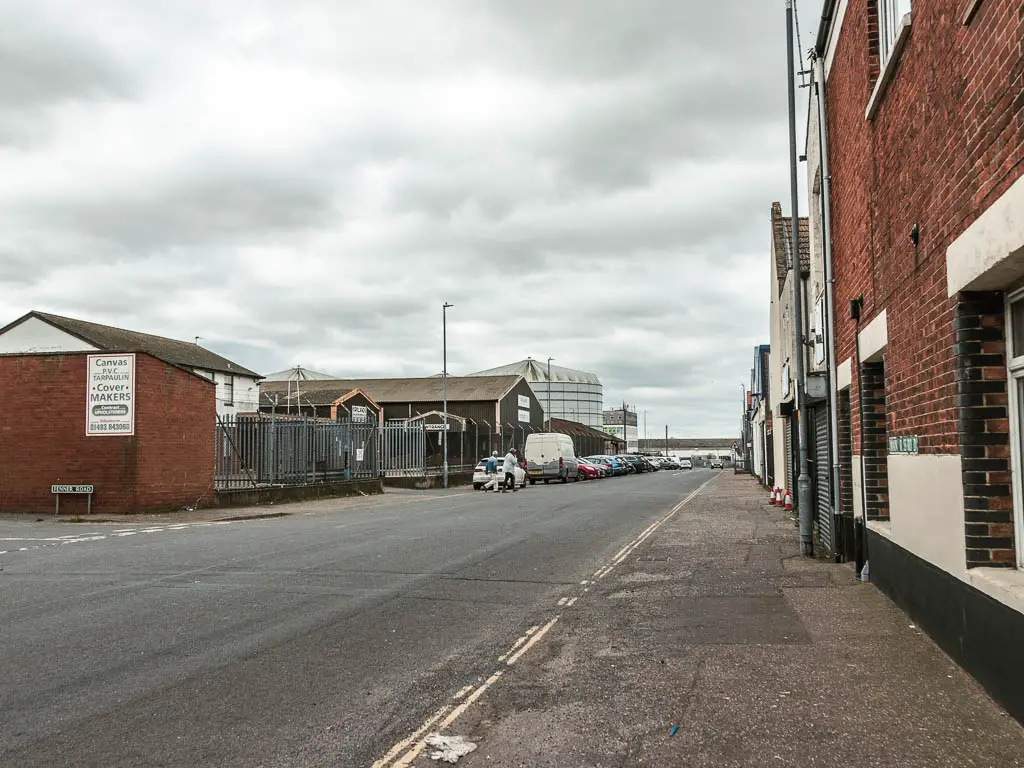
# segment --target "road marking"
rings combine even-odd
[[[438,732],[445,730],[461,716],[484,692],[501,678],[503,672],[498,670],[452,711],[447,704],[439,710],[412,734],[393,746],[386,755],[374,763],[372,768],[383,768],[404,749],[411,747],[398,761],[391,764],[390,768],[407,768],[425,748],[423,736],[430,727],[444,716],[438,727]],[[677,504],[661,519],[652,524],[617,553],[610,564],[596,573],[607,573],[622,561],[660,527],[716,478],[712,477]],[[506,666],[512,666],[553,628],[563,615],[558,614],[542,627],[536,625],[527,630],[498,661],[505,661]],[[559,601],[559,606],[572,607],[581,595]],[[458,701],[473,686],[467,686],[455,694],[453,698]],[[582,580],[583,593],[589,592],[590,580]]]
[[[560,618],[560,615],[557,615],[542,628],[533,635],[527,643],[505,662],[510,666],[514,664],[535,644],[549,631]]]
[[[94,531],[51,537],[12,537],[0,538],[0,542],[39,542],[31,546],[21,547],[17,549],[5,550],[0,551],[0,555],[16,552],[32,551],[67,544],[73,544],[103,540],[109,538],[119,538],[144,534],[150,534],[216,525],[227,525],[237,521],[218,521],[207,523],[182,523],[129,529],[125,528],[112,530],[105,534]]]
[[[453,699],[457,701],[463,698],[467,693],[473,689],[473,685],[468,685],[463,688],[459,690],[455,695],[454,693]]]
[[[394,745],[385,756],[373,763],[372,768],[381,768],[405,749],[415,740],[421,737],[428,729],[452,708],[448,705],[442,707],[429,718],[412,734]]]
[[[491,676],[462,703],[448,714],[438,726],[438,731],[442,731],[447,728],[459,718],[487,689],[501,678],[504,672],[498,671]],[[393,764],[393,768],[406,768],[419,754],[425,748],[425,741],[421,738],[401,759]]]
[[[528,640],[530,636],[540,628],[540,625],[535,625],[526,631],[526,633],[517,639],[510,649],[497,659],[500,661],[505,661],[507,657]]]

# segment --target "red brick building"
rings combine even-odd
[[[0,355],[0,511],[52,513],[54,508],[53,484],[93,485],[92,513],[119,513],[180,508],[211,497],[214,466],[215,384],[207,379],[145,353],[134,352],[134,434],[87,436],[88,353]],[[61,514],[85,513],[86,499],[80,496],[64,496],[61,501]]]
[[[871,577],[1019,717],[1024,717],[1024,656],[1024,561],[1020,447],[1024,434],[1024,253],[1024,20],[1019,0],[826,0],[815,52],[816,92],[823,98],[827,141],[826,184],[812,179],[812,219],[816,204],[827,207],[834,281],[835,386],[840,446],[840,484],[841,512],[858,518],[859,557],[867,560]]]

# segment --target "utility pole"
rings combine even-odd
[[[650,450],[649,439],[647,425],[647,412],[645,409],[644,414],[644,441],[648,443],[647,449]]]
[[[669,448],[669,444],[668,425],[665,425],[665,451],[664,455],[667,457],[669,454],[668,452]]]
[[[794,350],[796,383],[795,404],[798,432],[799,475],[797,480],[800,541],[802,554],[806,556],[813,556],[812,509],[811,490],[807,456],[807,418],[805,398],[803,313],[801,284],[802,280],[799,237],[795,87],[793,31],[793,0],[786,0],[787,63],[790,158],[790,176],[792,217],[790,230],[793,286],[794,327],[795,345]]]
[[[443,462],[443,486],[446,490],[449,485],[448,442],[448,422],[447,399],[447,377],[446,354],[446,310],[455,306],[445,302],[442,309],[443,317],[443,366],[442,370],[443,388],[443,414],[444,422],[442,428]]]

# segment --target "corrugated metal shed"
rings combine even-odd
[[[301,401],[308,405],[328,405],[354,389],[360,389],[379,404],[442,401],[442,379],[437,377],[419,378],[339,379],[305,381],[301,383]],[[449,377],[447,381],[447,397],[450,402],[483,401],[497,401],[517,383],[521,377],[512,375],[472,377]],[[261,382],[261,394],[280,394],[283,403],[287,397],[296,398],[295,382],[291,382],[291,393],[287,381]]]

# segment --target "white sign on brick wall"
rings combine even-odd
[[[102,354],[87,356],[87,397],[86,436],[132,436],[135,430],[135,354]]]

